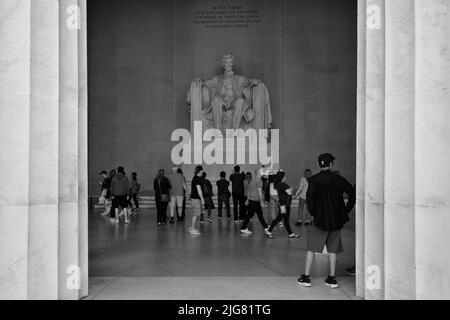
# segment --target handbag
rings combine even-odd
[[[160,201],[162,202],[166,202],[164,203],[170,202],[170,196],[167,194],[162,194],[162,192],[160,196]],[[159,186],[159,191],[161,192],[161,185],[160,180],[158,180]]]

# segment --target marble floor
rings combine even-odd
[[[341,288],[337,290],[328,289],[323,283],[327,263],[325,255],[317,255],[315,266],[312,273],[313,288],[301,288],[295,281],[304,268],[307,227],[296,227],[296,232],[302,235],[300,239],[288,239],[286,231],[282,228],[275,228],[276,239],[270,240],[263,235],[262,228],[256,220],[250,227],[255,233],[251,236],[242,236],[239,232],[239,226],[226,219],[220,220],[214,219],[214,223],[206,223],[200,226],[201,236],[192,236],[186,233],[187,225],[183,223],[157,228],[156,223],[156,212],[152,209],[145,209],[141,215],[132,217],[131,225],[113,225],[107,218],[101,217],[98,210],[92,210],[89,215],[89,253],[90,299],[242,299],[351,299],[355,297],[354,278],[346,275],[345,268],[354,263],[354,232],[350,230],[343,230],[343,243],[345,251],[339,258],[337,274]],[[293,216],[292,225],[296,222]]]

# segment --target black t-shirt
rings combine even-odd
[[[279,201],[280,205],[290,205],[291,201],[291,196],[285,191],[291,188],[286,184],[285,182],[281,183],[277,186],[277,190],[279,198]]]
[[[191,199],[200,199],[199,192],[198,194],[197,186],[202,186],[202,180],[199,176],[195,175],[192,181],[191,186]]]
[[[228,187],[229,189],[230,182],[225,179],[219,179],[221,180],[217,181],[218,193],[219,197],[221,195],[226,195],[224,196],[230,197],[230,193]]]
[[[230,176],[230,180],[232,183],[232,193],[238,195],[244,195],[244,186],[245,174],[241,173],[235,173]]]

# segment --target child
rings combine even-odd
[[[299,238],[300,236],[292,232],[289,221],[290,217],[290,208],[292,200],[292,190],[289,185],[286,184],[286,176],[285,172],[279,171],[276,176],[274,186],[278,193],[279,203],[279,213],[275,220],[272,223],[266,235],[270,235],[279,222],[284,221],[284,225],[289,236],[289,238]]]
[[[131,199],[132,199],[135,205],[135,209],[134,212],[135,214],[139,214],[140,213],[140,209],[138,200],[138,196],[140,189],[140,185],[138,182],[137,177],[137,173],[135,172],[133,172],[131,177],[130,196],[129,205],[130,203],[130,208],[134,208],[132,206]]]
[[[102,171],[100,174],[102,181],[98,183],[101,185],[101,192],[99,198],[99,204],[104,205],[105,209],[105,211],[100,215],[105,216],[109,214],[110,207],[108,205],[108,200],[107,198],[108,192],[110,185],[110,181],[108,175],[106,171]]]

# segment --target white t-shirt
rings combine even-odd
[[[306,200],[306,196],[309,184],[308,185],[308,180],[304,177],[302,177],[300,182],[299,191],[299,195],[301,199]]]

